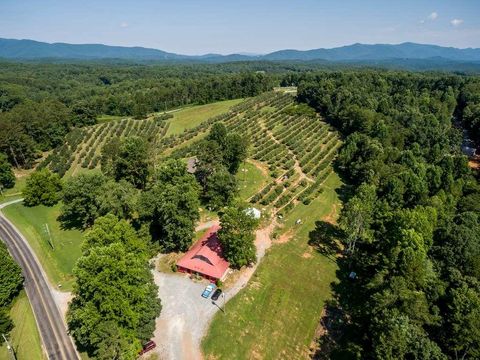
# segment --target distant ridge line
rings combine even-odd
[[[280,50],[262,55],[244,53],[223,55],[219,54],[191,55],[178,54],[156,49],[136,46],[135,47],[115,46],[100,44],[70,44],[61,42],[49,43],[25,39],[21,40],[0,38],[0,58],[15,60],[37,60],[41,59],[90,60],[112,59],[141,61],[166,61],[173,62],[188,61],[212,63],[238,61],[314,61],[347,62],[384,61],[396,59],[411,60],[435,60],[463,62],[480,62],[480,48],[459,48],[406,42],[399,44],[355,44],[332,48],[321,48],[309,50],[298,50],[290,49]]]

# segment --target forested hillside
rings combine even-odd
[[[0,153],[5,154],[12,165],[23,168],[31,167],[42,151],[47,151],[63,143],[64,136],[73,128],[94,124],[99,115],[129,116],[143,119],[147,114],[166,110],[188,104],[202,104],[214,101],[254,96],[273,87],[273,77],[237,66],[194,68],[190,66],[145,66],[123,65],[74,64],[56,65],[49,64],[39,65],[13,64],[2,63],[0,71]]]
[[[480,185],[460,151],[461,131],[453,126],[452,116],[462,112],[467,126],[478,132],[478,116],[473,115],[478,107],[478,83],[476,79],[445,75],[378,72],[363,72],[325,73],[288,78],[288,82],[299,83],[298,99],[314,107],[344,134],[345,141],[336,162],[337,167],[349,185],[344,190],[345,202],[339,222],[333,233],[343,244],[344,256],[340,258],[339,284],[333,285],[335,297],[327,311],[329,330],[321,339],[319,358],[426,359],[472,359],[480,357]],[[326,232],[323,241],[331,240],[331,232]]]

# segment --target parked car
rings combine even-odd
[[[209,284],[205,289],[202,294],[202,297],[207,298],[209,297],[212,292],[215,288],[215,285],[211,284]]]
[[[144,344],[143,348],[142,349],[139,353],[139,355],[142,355],[151,350],[155,348],[156,347],[156,343],[155,342],[151,340]]]
[[[217,288],[213,294],[211,298],[214,301],[218,300],[218,299],[222,293],[222,290],[219,288]]]

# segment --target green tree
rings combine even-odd
[[[440,264],[448,271],[452,268],[460,270],[464,275],[473,276],[480,279],[480,222],[478,214],[471,212],[465,212],[457,216],[451,226],[438,231],[437,240],[438,240],[433,249]]]
[[[210,141],[205,141],[199,144],[197,154],[197,158],[195,175],[202,188],[205,188],[209,182],[212,175],[218,170],[223,168],[223,158],[220,146],[216,142]]]
[[[115,158],[113,166],[115,179],[118,180],[124,179],[140,189],[144,188],[146,184],[149,172],[149,162],[148,145],[146,141],[139,137],[126,137],[120,145],[118,156]]]
[[[139,192],[133,185],[125,180],[121,180],[117,182],[111,179],[102,184],[102,190],[98,195],[99,213],[103,215],[111,213],[120,218],[127,219],[132,219],[135,215]]]
[[[74,287],[74,296],[67,313],[67,319],[69,330],[80,349],[85,350],[91,357],[95,354],[103,356],[112,353],[121,353],[124,359],[135,359],[141,347],[141,343],[152,336],[155,326],[155,318],[159,315],[161,308],[160,301],[157,297],[158,288],[153,281],[153,277],[144,258],[134,253],[127,252],[121,243],[113,243],[108,246],[91,248],[88,255],[80,257],[73,272],[76,277],[76,283]],[[116,338],[109,339],[113,331]]]
[[[17,296],[23,285],[23,277],[20,268],[10,255],[5,244],[0,240],[0,333],[7,334],[13,329],[13,324],[9,316],[8,311],[9,307],[15,296]],[[0,344],[2,344],[4,340],[0,338]]]
[[[346,203],[341,215],[340,222],[340,226],[346,235],[347,248],[352,254],[355,250],[357,241],[368,242],[372,242],[372,233],[370,226],[372,222],[375,209],[375,203],[377,198],[375,185],[362,184],[359,188],[356,195],[353,197]]]
[[[133,335],[119,327],[114,321],[106,321],[99,324],[97,330],[100,340],[97,344],[94,354],[94,358],[100,360],[106,360],[117,359],[121,360],[126,359],[134,359],[138,357],[138,340]]]
[[[13,328],[13,323],[9,316],[8,311],[7,313],[7,308],[3,307],[0,307],[0,333],[3,334],[8,335],[9,333]],[[4,340],[3,337],[0,337],[0,344],[4,344]]]
[[[61,211],[60,219],[63,225],[67,227],[85,228],[93,224],[95,219],[101,215],[100,211],[101,205],[100,198],[105,189],[103,187],[108,179],[103,175],[95,172],[78,175],[65,181],[63,192],[63,205]]]
[[[10,255],[5,244],[0,240],[0,307],[4,307],[10,304],[14,297],[18,294],[22,287],[23,283],[23,277],[20,268]]]
[[[115,137],[109,141],[102,147],[101,152],[101,160],[100,162],[102,171],[105,175],[114,177],[115,171],[115,163],[117,159],[118,155],[120,151],[121,142],[118,137]]]
[[[12,168],[10,164],[6,155],[2,153],[0,153],[0,187],[5,188],[13,188],[15,184],[15,176],[12,170]]]
[[[27,206],[35,206],[40,205],[53,206],[61,199],[62,183],[60,177],[56,174],[52,173],[47,169],[41,169],[32,173],[26,182],[26,186],[23,191],[24,203]]]
[[[73,122],[72,120],[74,126],[79,127],[93,125],[97,123],[95,111],[94,106],[82,100],[78,101],[72,105],[72,112]]]
[[[236,133],[233,133],[228,136],[226,140],[226,145],[223,156],[225,165],[231,174],[236,174],[238,170],[241,163],[247,158],[248,152],[248,142],[246,138]]]
[[[137,254],[139,257],[146,256],[146,244],[138,235],[134,228],[127,221],[119,219],[114,214],[108,214],[104,216],[97,218],[94,224],[85,235],[85,239],[82,245],[82,248],[85,254],[88,254],[90,250],[95,247],[106,246],[115,243],[120,243],[124,245],[126,251]]]
[[[209,178],[204,188],[202,197],[206,204],[212,209],[218,209],[231,203],[238,191],[238,184],[235,176],[229,173],[226,169],[223,168],[213,173]]]
[[[223,123],[218,122],[214,124],[213,124],[207,137],[207,141],[212,141],[218,144],[218,145],[223,152],[226,147],[227,147],[227,137],[228,133],[227,129]]]
[[[199,217],[199,188],[194,176],[188,173],[186,167],[185,163],[179,160],[168,160],[159,168],[156,176],[157,180],[150,189],[141,194],[139,202],[139,215],[142,222],[147,223],[154,238],[159,240],[164,249],[168,251],[185,251],[191,243],[194,233],[195,224]]]
[[[414,359],[417,360],[446,360],[447,358],[436,343],[430,340],[427,333],[420,327],[411,322],[407,316],[400,314],[397,310],[393,310],[386,313],[382,313],[376,320],[373,343],[374,349],[374,358],[380,360]]]
[[[222,246],[224,256],[229,261],[230,266],[237,269],[255,262],[256,260],[255,236],[254,232],[258,224],[257,220],[247,214],[245,207],[241,206],[229,206],[220,217],[221,228],[218,232],[218,238]]]
[[[480,358],[480,287],[478,283],[474,286],[468,286],[465,282],[458,287],[451,289],[449,296],[450,298],[448,323],[450,330],[449,340],[451,348],[455,355],[455,358],[459,359],[472,358]]]
[[[215,123],[212,127],[206,141],[215,143],[219,146],[216,152],[221,159],[221,163],[226,167],[231,174],[235,174],[238,170],[240,163],[246,159],[248,148],[248,142],[246,138],[236,133],[228,133],[227,129],[223,123]],[[210,149],[206,151],[213,151]]]

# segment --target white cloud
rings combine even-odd
[[[434,21],[432,20],[436,20],[438,17],[438,13],[434,11],[434,12],[431,13],[428,17],[428,19]]]
[[[120,27],[125,28],[126,28],[130,25],[126,22],[122,22],[120,25]]]
[[[450,23],[454,26],[458,26],[462,24],[463,23],[463,19],[458,19],[456,18],[450,21]]]

